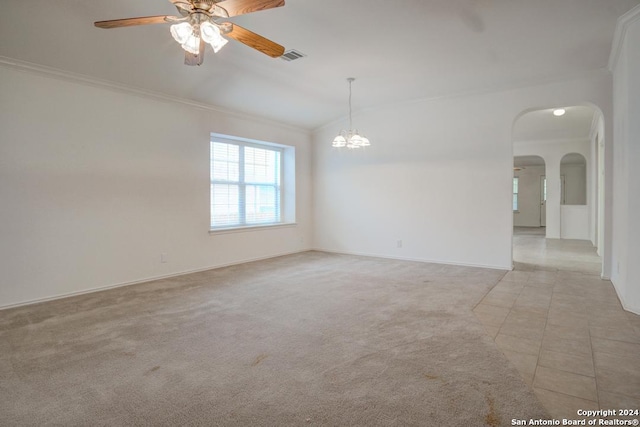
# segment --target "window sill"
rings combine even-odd
[[[257,225],[234,227],[214,229],[209,230],[209,235],[227,234],[255,231],[270,229],[281,228],[285,228],[297,226],[297,223],[293,222],[294,223],[281,223],[273,224]]]

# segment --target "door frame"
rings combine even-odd
[[[546,196],[545,192],[546,182],[546,171],[545,174],[540,176],[540,210],[539,215],[540,219],[539,224],[540,222],[540,227],[546,227]]]

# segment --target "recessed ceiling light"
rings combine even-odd
[[[563,116],[566,112],[566,110],[562,108],[557,109],[553,110],[553,115],[559,117],[559,116]]]

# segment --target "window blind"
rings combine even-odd
[[[211,140],[211,229],[281,223],[281,162],[282,152],[280,148],[236,141]]]

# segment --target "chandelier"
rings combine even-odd
[[[346,147],[352,149],[361,148],[370,146],[370,142],[368,138],[359,134],[357,130],[352,127],[352,108],[351,103],[352,93],[351,86],[355,78],[351,77],[347,79],[349,86],[349,130],[341,130],[338,135],[334,139],[332,145],[335,148],[341,148]]]
[[[216,54],[223,46],[227,44],[228,40],[222,37],[220,28],[216,23],[212,22],[206,14],[202,13],[192,13],[189,18],[189,22],[184,22],[172,25],[170,29],[171,34],[175,40],[179,43],[184,50],[195,55],[200,55],[200,50],[201,40],[211,45]]]

